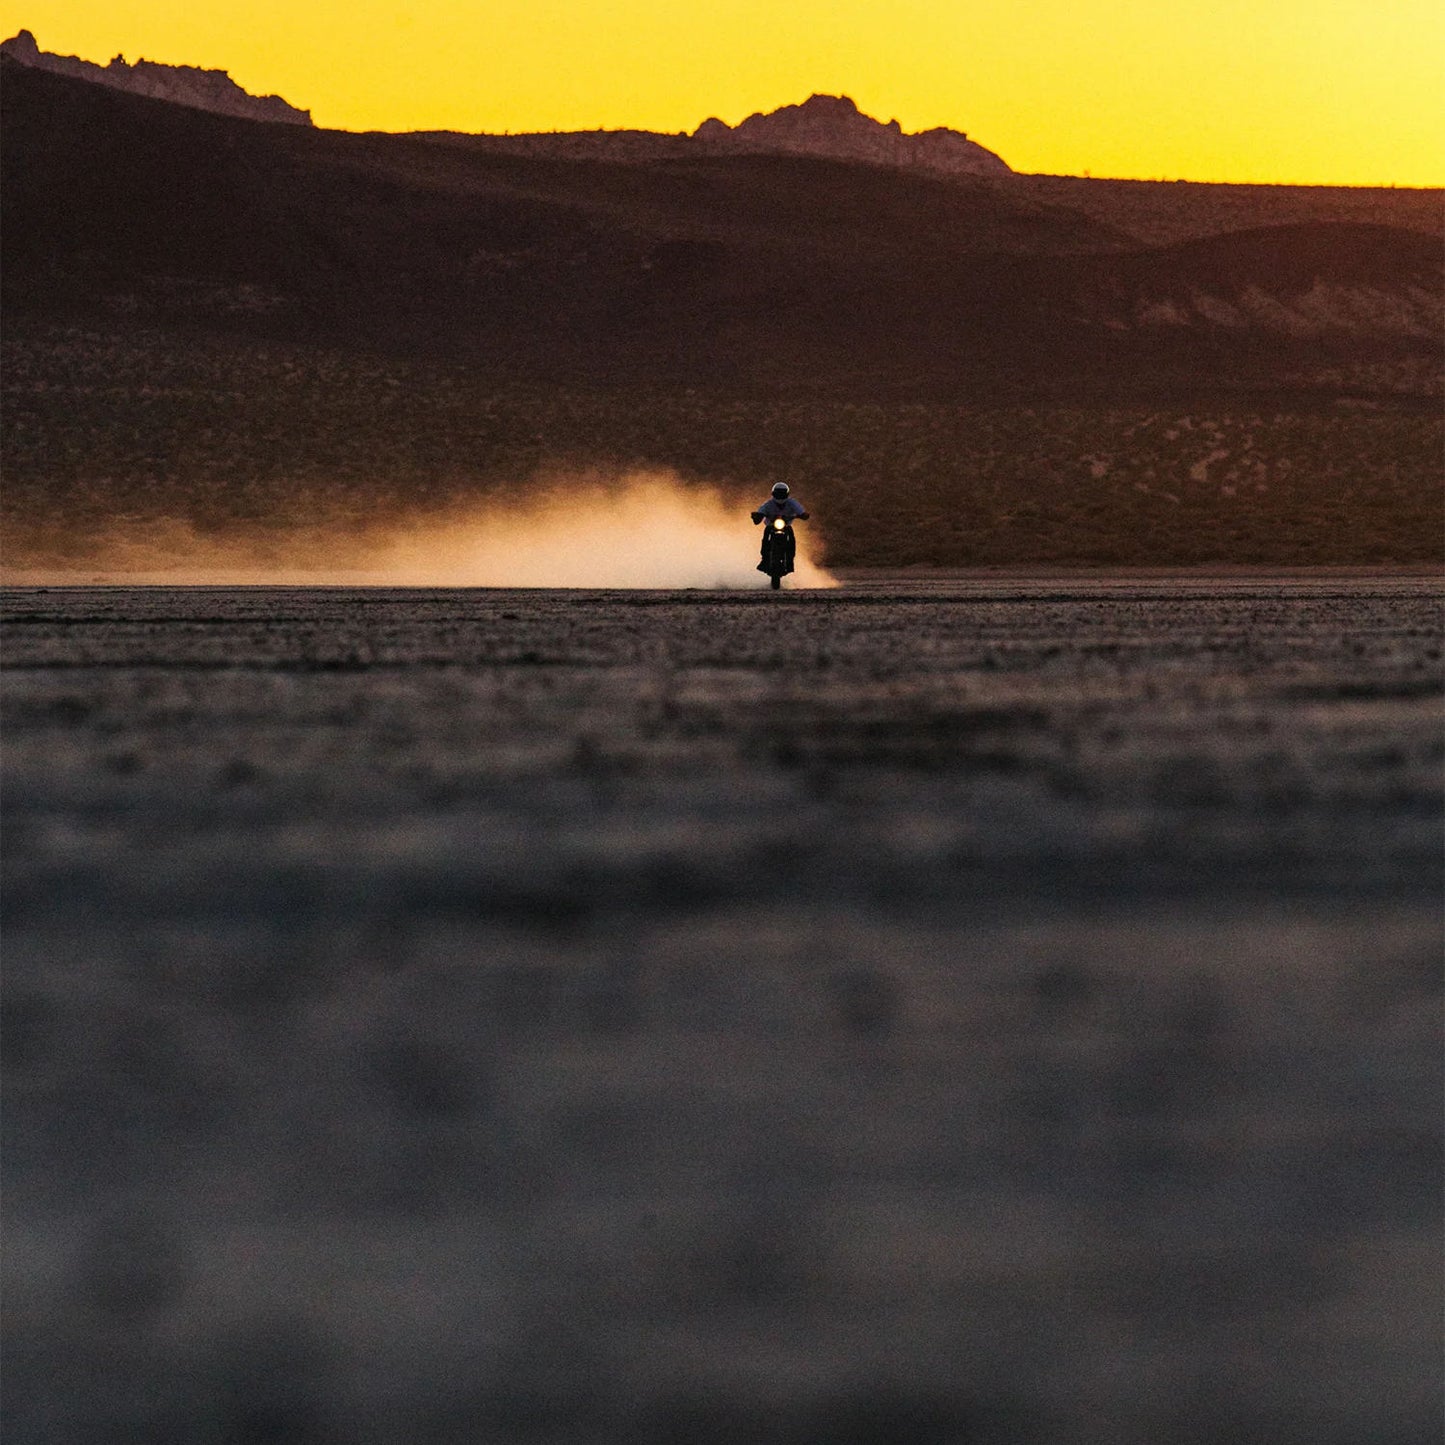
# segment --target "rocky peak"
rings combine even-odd
[[[215,113],[256,120],[311,126],[310,112],[293,107],[278,96],[253,96],[236,84],[225,71],[186,66],[171,66],[140,59],[133,65],[118,55],[106,67],[71,56],[55,55],[41,50],[31,32],[24,30],[0,44],[0,53],[22,64],[61,75]]]
[[[732,128],[714,117],[704,122],[695,133],[695,139],[704,149],[721,153],[769,153],[802,154],[959,174],[1006,174],[1012,170],[1000,157],[969,140],[966,134],[943,127],[917,133],[905,133],[896,119],[884,123],[863,114],[851,97],[815,94],[800,104],[786,106],[769,113],[755,113]]]

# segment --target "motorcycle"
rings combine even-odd
[[[780,517],[774,517],[766,523],[763,561],[773,590],[780,590],[782,577],[794,570],[795,539],[792,527],[788,521]]]

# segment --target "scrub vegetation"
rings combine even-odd
[[[838,566],[1431,564],[1440,560],[1445,425],[1421,375],[1396,367],[1394,392],[1217,392],[1131,401],[1071,398],[1000,401],[856,398],[803,388],[768,394],[632,383],[584,386],[516,379],[477,363],[180,332],[27,322],[11,326],[4,379],[5,555],[9,567],[52,565],[87,555],[118,521],[133,527],[175,518],[214,538],[324,524],[342,533],[388,516],[418,517],[498,494],[522,500],[533,478],[576,470],[666,467],[747,501],[781,478],[812,508],[827,563]],[[739,548],[750,547],[746,515],[740,517]]]

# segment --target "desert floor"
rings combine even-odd
[[[4,599],[5,1408],[9,1441],[863,1442],[1403,1442],[1440,1434],[1441,618],[1438,581],[1415,577],[912,579],[873,576],[819,592],[11,588]]]

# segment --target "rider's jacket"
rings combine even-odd
[[[790,521],[806,514],[805,510],[795,498],[790,497],[780,502],[771,497],[755,510],[754,516],[760,520],[771,520],[780,516]]]

